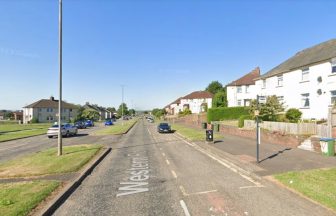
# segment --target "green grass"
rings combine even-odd
[[[27,182],[13,183],[0,184],[1,189],[0,190],[0,209],[1,215],[11,216],[15,216],[28,215],[30,211],[34,208],[52,192],[59,186],[59,182],[53,181],[31,181]]]
[[[124,121],[122,125],[121,119],[115,124],[111,126],[107,126],[103,129],[99,130],[94,134],[97,135],[116,135],[126,133],[129,129],[130,128],[139,120],[137,119],[130,119],[132,120]]]
[[[49,122],[48,124],[29,124],[21,125],[17,124],[9,125],[0,125],[0,142],[3,141],[7,141],[15,139],[27,137],[37,135],[46,134],[47,130],[50,126]]]
[[[74,146],[67,146],[63,147],[63,156],[57,156],[57,148],[53,148],[9,161],[0,164],[0,178],[22,177],[64,173],[73,172],[77,171],[89,161],[102,147],[101,145],[78,145]]]
[[[281,182],[287,186],[310,198],[311,199],[316,201],[332,209],[336,210],[336,167],[331,169],[322,169],[305,171],[297,172],[290,172],[282,174],[276,175],[274,177]]]
[[[205,141],[205,130],[192,128],[179,124],[172,124],[172,130],[174,130],[183,136],[192,141]],[[224,137],[221,134],[214,132],[214,140],[222,139]]]

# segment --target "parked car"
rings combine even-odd
[[[81,121],[79,121],[74,124],[78,129],[85,129],[87,127],[85,123],[86,122]]]
[[[61,132],[62,136],[67,136],[67,137],[72,135],[73,136],[77,135],[78,131],[77,127],[70,124],[63,124],[65,125],[61,125]],[[59,130],[59,126],[58,124],[54,124],[53,126],[48,129],[47,134],[48,138],[57,137],[58,135]]]
[[[104,125],[106,126],[110,126],[114,124],[113,123],[111,119],[107,119],[109,120],[106,120]]]
[[[167,123],[160,123],[157,128],[157,131],[160,133],[171,133],[171,126]]]
[[[148,122],[150,123],[154,123],[154,120],[152,118],[148,118]]]
[[[85,123],[86,127],[93,127],[94,126],[94,122],[91,120],[86,120]]]

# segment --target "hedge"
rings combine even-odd
[[[208,123],[209,122],[213,121],[230,120],[237,120],[243,115],[247,115],[249,114],[248,109],[247,107],[222,107],[218,108],[214,108],[208,109],[207,116]]]
[[[238,122],[238,126],[239,128],[243,128],[244,126],[244,120],[250,120],[254,119],[250,116],[252,115],[242,115],[241,117],[240,115]]]

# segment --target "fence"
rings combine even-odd
[[[326,125],[318,125],[315,123],[293,123],[277,122],[273,122],[265,121],[261,123],[260,122],[260,127],[267,130],[272,131],[278,131],[285,134],[302,135],[317,135],[323,137],[328,137],[328,126]],[[244,120],[244,128],[247,129],[253,129],[257,126],[254,120]]]

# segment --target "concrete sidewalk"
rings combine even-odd
[[[232,159],[239,161],[239,163],[247,166],[254,167],[252,170],[257,176],[266,176],[284,172],[323,168],[336,167],[336,156],[330,157],[322,156],[321,154],[295,148],[289,148],[285,146],[267,143],[261,143],[259,147],[260,151],[259,156],[260,163],[256,163],[256,140],[249,139],[230,135],[224,135],[224,139],[215,141],[215,143],[206,144],[203,142],[195,142],[198,144],[212,149],[216,149],[224,152]]]

